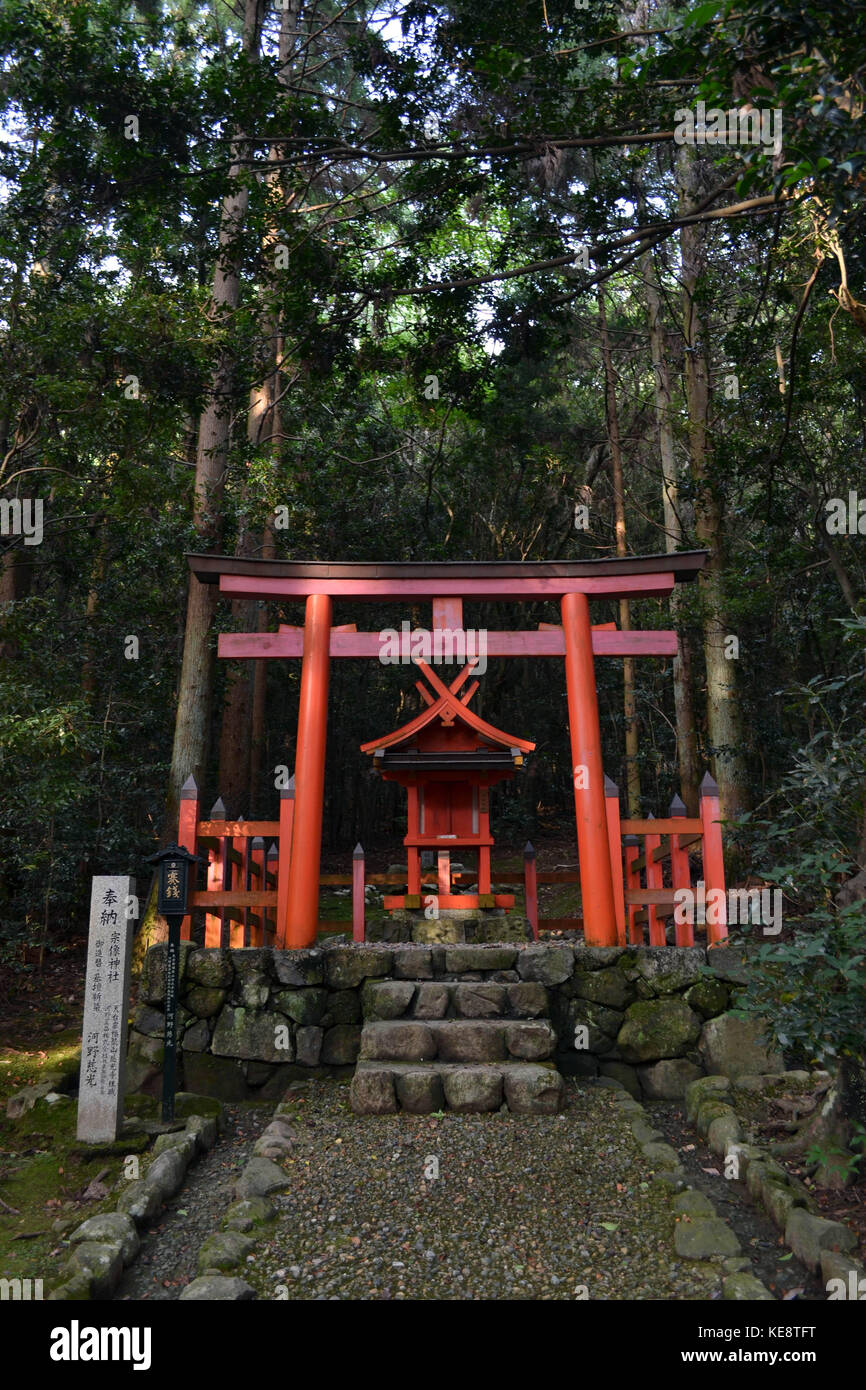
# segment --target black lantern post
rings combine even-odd
[[[162,1117],[164,1121],[173,1121],[176,1080],[177,1006],[181,923],[187,912],[190,867],[202,860],[176,844],[172,844],[146,860],[158,866],[158,889],[157,912],[166,919],[169,929],[165,969],[165,1020]]]

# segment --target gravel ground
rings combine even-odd
[[[259,1242],[245,1276],[263,1298],[384,1300],[395,1299],[574,1299],[585,1285],[589,1298],[682,1300],[711,1297],[717,1278],[674,1256],[668,1191],[651,1181],[651,1170],[606,1089],[567,1082],[568,1108],[557,1117],[517,1117],[512,1115],[419,1117],[397,1115],[354,1117],[348,1109],[348,1087],[313,1081],[297,1095],[298,1154],[286,1164],[293,1183],[291,1193],[276,1199],[280,1219]]]
[[[114,1300],[176,1300],[183,1286],[195,1277],[198,1252],[207,1237],[219,1228],[226,1208],[233,1199],[231,1188],[261,1132],[271,1120],[275,1106],[271,1104],[225,1106],[225,1130],[215,1147],[190,1168],[183,1188],[165,1207],[162,1219],[143,1234],[140,1254],[123,1276],[114,1296]]]
[[[275,1198],[279,1219],[256,1236],[256,1254],[239,1273],[254,1286],[260,1299],[321,1300],[576,1299],[584,1286],[591,1299],[687,1300],[717,1297],[718,1273],[675,1257],[668,1189],[652,1181],[652,1171],[608,1089],[566,1079],[567,1109],[557,1117],[395,1115],[354,1117],[348,1107],[348,1084],[329,1081],[301,1082],[288,1094],[296,1116],[297,1148],[285,1165],[293,1184],[290,1193]],[[191,1168],[186,1185],[143,1239],[141,1252],[114,1295],[119,1300],[174,1300],[195,1274],[199,1248],[220,1227],[236,1179],[275,1106],[226,1105],[226,1129],[214,1150]],[[736,1231],[758,1277],[775,1284],[777,1296],[821,1297],[796,1261],[781,1264],[776,1230],[735,1187],[702,1171],[716,1165],[700,1141],[682,1128],[678,1106],[651,1107],[652,1119],[676,1147],[697,1143],[680,1155],[692,1183],[704,1189]]]

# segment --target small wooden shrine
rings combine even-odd
[[[443,910],[508,908],[514,905],[514,895],[491,893],[491,850],[494,842],[489,827],[489,789],[498,782],[511,779],[535,744],[499,730],[468,708],[479,686],[476,679],[463,691],[477,661],[473,658],[447,687],[424,661],[415,662],[424,678],[415,684],[427,708],[412,720],[385,736],[362,745],[361,751],[369,755],[381,776],[406,788],[408,796],[408,830],[403,842],[408,855],[408,893],[384,897],[386,910],[421,908],[421,850],[438,851],[436,907]],[[451,850],[476,850],[478,855],[477,893],[452,892]]]

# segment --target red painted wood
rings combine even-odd
[[[703,832],[703,873],[707,895],[711,889],[721,890],[720,909],[716,909],[713,915],[721,918],[718,924],[706,923],[708,946],[717,944],[727,939],[727,919],[725,891],[725,875],[722,838],[720,804],[717,785],[713,781],[710,787],[702,783],[699,809]]]
[[[275,836],[279,835],[280,825],[278,821],[256,821],[200,820],[197,824],[197,833],[199,837],[210,837],[221,838],[227,835],[233,838]]]
[[[455,837],[449,838],[448,845],[450,849],[467,847],[476,848],[493,847],[494,840],[488,836],[486,840],[481,840],[477,837]],[[420,849],[433,848],[441,848],[441,841],[428,835],[421,835],[411,838],[407,835],[403,841],[404,846],[414,845]]]
[[[257,884],[260,891],[265,891],[265,851],[264,844],[255,845],[250,841],[250,878],[251,884]],[[265,943],[264,936],[265,916],[263,912],[255,921],[251,927],[251,937],[250,944],[254,947],[263,947]],[[274,893],[274,905],[276,905],[276,894]]]
[[[440,849],[438,853],[437,860],[438,891],[440,898],[450,894],[451,888],[450,851]]]
[[[572,769],[587,767],[586,786],[575,785],[574,791],[585,939],[589,946],[614,946],[617,941],[616,912],[610,866],[596,686],[593,661],[588,599],[585,593],[574,592],[564,595],[561,605],[566,646],[565,660]]]
[[[662,864],[653,857],[661,842],[659,834],[646,834],[644,848],[646,860],[646,882],[648,891],[660,894],[663,887],[663,873]],[[656,905],[651,903],[650,899],[645,898],[640,900],[651,904],[648,907],[649,941],[650,946],[666,946],[666,939],[664,921],[659,919]],[[661,896],[655,900],[661,905]],[[668,892],[667,897],[672,896]]]
[[[606,792],[605,801],[608,839],[617,929],[617,945],[626,946],[626,927],[620,822],[620,805],[618,788],[612,783]]]
[[[220,575],[220,591],[233,597],[262,599],[319,596],[375,601],[394,599],[462,597],[474,600],[535,601],[539,598],[559,598],[569,593],[600,597],[664,597],[672,591],[675,581],[673,571],[630,575],[589,576],[572,578],[558,576],[506,578],[419,578],[321,579],[231,575]]]
[[[638,835],[655,834],[697,833],[702,834],[704,826],[702,819],[685,817],[679,818],[664,818],[654,819],[650,817],[645,819],[623,819],[621,823],[622,834],[634,834]]]
[[[353,942],[363,943],[365,939],[365,860],[362,848],[359,843],[353,854],[353,874],[352,895],[353,917]]]
[[[281,789],[277,871],[277,905],[275,943],[278,949],[285,949],[287,924],[289,879],[292,855],[292,839],[295,801],[293,788]]]
[[[461,631],[463,624],[463,604],[462,597],[453,596],[433,598],[432,610],[433,629],[449,629],[453,631]]]
[[[682,843],[683,837],[671,835],[670,842],[671,881],[674,891],[691,888],[689,858],[688,853]],[[694,925],[691,921],[678,922],[675,917],[675,941],[677,946],[694,946]],[[674,815],[674,819],[684,818]]]
[[[224,865],[223,846],[226,841],[220,840],[217,847],[208,850],[207,888],[210,893],[222,893],[224,886]],[[208,912],[205,918],[205,947],[221,947],[222,916],[215,912]],[[190,899],[195,906],[196,894],[190,894]]]
[[[197,833],[199,810],[199,798],[194,779],[190,778],[182,790],[179,811],[178,845],[193,854],[196,854]],[[192,915],[188,914],[181,921],[181,940],[191,940]]]
[[[277,893],[273,891],[252,889],[245,891],[237,889],[191,892],[189,896],[190,904],[195,907],[214,908],[234,907],[238,909],[252,907],[277,907]]]
[[[286,936],[286,948],[308,947],[315,942],[318,919],[318,882],[320,865],[329,675],[329,646],[332,603],[326,592],[312,592],[306,603],[305,650],[303,661],[296,747],[295,782],[296,815],[293,831],[292,861],[290,866]]]
[[[482,905],[482,899],[486,898],[485,906],[489,906],[492,898],[493,906],[507,909],[514,906],[515,896],[511,894],[484,895],[480,894],[447,894],[431,893],[424,896],[432,896],[440,909],[479,909]],[[413,895],[384,895],[383,904],[386,910],[403,909],[406,905],[406,898]]]
[[[613,630],[613,625],[603,625],[592,628],[592,649],[595,656],[669,657],[678,654],[678,640],[676,632],[668,630],[634,630],[625,632]],[[220,633],[218,641],[219,657],[229,659],[300,658],[303,654],[303,630],[272,633]],[[487,631],[487,657],[563,657],[565,650],[564,634],[559,626],[537,631]],[[340,633],[333,630],[330,642],[331,658],[378,658],[382,646],[379,634],[374,632]]]
[[[642,927],[637,921],[637,916],[635,907],[631,905],[630,893],[640,890],[640,873],[637,867],[637,863],[639,848],[638,843],[624,845],[625,893],[625,898],[628,921],[628,942],[632,945],[643,945],[643,932]]]
[[[524,852],[524,860],[525,900],[526,914],[530,924],[534,940],[538,941],[539,931],[538,908],[537,867],[535,851],[528,846]]]
[[[248,873],[247,856],[251,840],[247,838],[236,837],[231,840],[231,848],[240,858],[240,864],[235,868],[234,873],[235,882],[241,890],[246,891],[250,888]],[[231,947],[236,949],[250,946],[248,913],[245,909],[242,920],[231,925],[229,935]]]
[[[466,707],[458,697],[459,686],[471,673],[471,664],[466,667],[449,687],[445,686],[436,673],[424,661],[418,661],[416,665],[439,698],[430,706],[404,725],[388,734],[361,745],[361,751],[368,754],[407,742],[440,721],[448,726],[456,719],[460,725],[465,726],[481,739],[509,748],[517,746],[523,753],[534,751],[535,744],[496,728]]]

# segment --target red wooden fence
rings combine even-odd
[[[706,895],[717,889],[715,919],[705,924],[708,945],[726,939],[725,882],[718,788],[708,773],[701,786],[699,817],[688,817],[681,799],[673,797],[667,818],[621,818],[618,787],[605,777],[605,800],[618,944],[643,944],[646,925],[649,945],[667,944],[665,920],[674,914],[676,946],[694,945],[695,905],[681,902],[675,914],[676,894],[693,887],[690,854],[702,856],[696,883],[703,882]],[[197,785],[191,777],[181,792],[178,843],[193,853],[206,852],[206,888],[190,892],[189,905],[205,912],[205,945],[211,947],[282,945],[285,930],[294,810],[294,778],[281,793],[279,821],[228,820],[221,799],[216,802],[207,821],[200,819]],[[526,915],[535,941],[542,931],[582,929],[581,917],[538,918],[538,885],[581,884],[578,870],[538,871],[533,845],[526,843],[523,872],[493,872],[498,883],[524,885]],[[345,932],[351,924],[354,941],[365,940],[365,885],[406,884],[405,873],[366,874],[363,848],[358,844],[353,855],[352,874],[320,874],[320,886],[349,886],[352,890],[352,920],[319,920],[319,932]],[[419,891],[451,900],[451,878],[476,878],[468,869],[453,874],[447,864],[448,884],[443,884],[443,864],[421,875]],[[183,919],[182,938],[191,939],[191,917]]]

